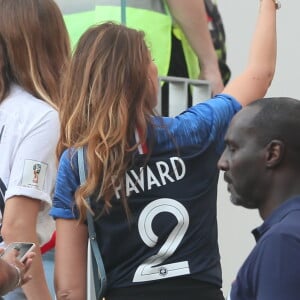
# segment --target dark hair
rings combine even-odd
[[[296,152],[300,153],[300,138],[297,138],[297,135],[300,131],[300,101],[298,100],[286,97],[278,97],[274,98],[266,98],[258,100],[248,105],[247,107],[256,107],[260,109],[253,119],[251,125],[257,129],[256,132],[258,142],[265,145],[272,140],[277,139],[283,141],[290,151]]]

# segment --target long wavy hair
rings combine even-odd
[[[57,149],[58,159],[66,148],[76,148],[85,146],[88,166],[87,182],[77,190],[75,195],[76,203],[79,209],[81,221],[85,219],[88,206],[85,200],[87,196],[96,195],[97,200],[104,201],[104,212],[110,209],[115,187],[121,186],[121,198],[128,213],[128,208],[123,183],[126,171],[132,162],[133,156],[139,144],[133,140],[135,128],[139,128],[141,143],[145,142],[151,122],[151,116],[155,113],[152,109],[157,97],[155,88],[148,75],[151,58],[142,32],[109,22],[89,28],[78,42],[64,84],[62,105],[60,109],[61,134]]]
[[[32,95],[46,102],[57,109],[60,99],[60,87],[61,79],[66,67],[69,62],[71,53],[69,37],[67,31],[61,12],[56,3],[52,0],[0,0],[0,104],[9,93],[11,84],[15,83],[19,85]]]

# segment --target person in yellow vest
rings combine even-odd
[[[222,17],[217,4],[216,0],[205,0],[205,5],[209,29],[210,33],[219,62],[219,66],[223,81],[224,84],[227,84],[230,79],[231,75],[231,71],[227,63],[226,35]]]
[[[206,9],[204,0],[187,0],[183,1],[171,0],[162,1],[154,0],[91,0],[81,1],[77,0],[77,6],[65,0],[57,0],[65,16],[65,20],[74,46],[80,36],[85,30],[89,26],[99,22],[111,20],[119,22],[125,22],[128,27],[143,30],[146,35],[146,40],[151,50],[152,55],[158,68],[158,72],[159,76],[168,76],[187,77],[193,79],[203,79],[207,80],[211,83],[212,93],[214,95],[222,91],[224,86],[218,63],[218,57],[215,51],[214,46],[208,26]],[[162,115],[168,115],[167,92],[164,88],[162,94],[163,102]],[[179,46],[183,49],[182,54],[178,52]],[[122,20],[122,12],[125,16],[125,20]],[[122,7],[125,1],[126,7]]]
[[[224,59],[226,55],[224,47],[216,51],[215,47],[219,46],[216,42],[222,37],[216,36],[212,40],[212,35],[219,31],[215,23],[217,16],[220,23],[220,15],[215,14],[218,12],[216,4],[210,0],[196,1],[193,0],[184,2],[172,0],[167,1],[170,13],[173,19],[172,30],[172,47],[169,68],[167,76],[184,77],[194,79],[201,79],[210,81],[213,96],[217,94],[224,88],[224,84],[228,81],[230,74],[229,68],[224,63]],[[162,115],[168,115],[168,86],[164,85],[162,89]],[[188,106],[192,106],[192,100],[191,93],[189,93],[188,100]],[[224,70],[223,75],[220,71]]]

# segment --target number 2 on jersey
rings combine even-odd
[[[157,235],[153,232],[152,225],[153,220],[159,213],[168,212],[175,216],[177,220],[177,224],[171,232],[165,242],[159,250],[157,254],[146,259],[137,269],[132,282],[140,282],[160,279],[189,274],[190,272],[188,261],[183,261],[164,265],[162,263],[174,253],[182,240],[189,226],[189,216],[187,210],[182,204],[175,200],[166,198],[162,198],[152,202],[146,206],[140,215],[138,223],[139,234],[146,245],[153,248],[157,243],[158,239]]]

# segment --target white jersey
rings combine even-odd
[[[45,102],[34,97],[17,85],[13,85],[8,96],[0,105],[0,179],[2,183],[2,192],[0,196],[4,194],[4,201],[8,201],[12,196],[24,196],[36,199],[41,200],[41,209],[38,217],[37,230],[38,235],[41,245],[49,240],[54,230],[55,226],[54,222],[48,214],[52,201],[51,199],[55,181],[56,173],[56,166],[55,149],[57,144],[59,133],[59,120],[57,111]],[[3,186],[7,190],[3,192]]]

